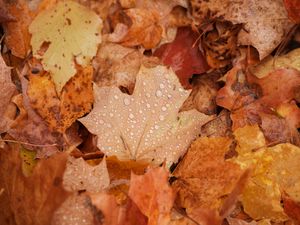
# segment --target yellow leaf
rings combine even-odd
[[[75,62],[80,65],[87,66],[95,55],[97,51],[97,47],[101,40],[102,20],[94,12],[75,2],[71,1],[58,2],[52,9],[41,12],[30,25],[29,30],[32,35],[31,42],[33,54],[36,58],[42,59],[42,63],[45,70],[50,72],[56,85],[57,92],[59,93],[67,81],[76,73]]]
[[[265,141],[261,132],[257,126],[247,126],[242,128],[237,129],[234,133],[237,143],[237,149],[239,156],[235,159],[233,161],[239,164],[243,167],[252,167],[253,169],[252,177],[246,186],[241,199],[245,212],[253,218],[257,220],[262,219],[269,219],[273,221],[284,221],[288,219],[281,204],[281,197],[283,193],[289,194],[294,201],[300,201],[300,175],[298,171],[300,171],[300,148],[289,143],[281,144],[271,147],[265,147]]]

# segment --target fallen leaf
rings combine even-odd
[[[268,76],[268,74],[277,69],[281,69],[285,68],[288,69],[292,69],[292,68],[297,70],[300,71],[300,56],[299,58],[300,53],[300,49],[298,48],[299,49],[295,49],[284,55],[275,57],[271,56],[271,55],[267,57],[257,65],[251,68],[250,69],[253,75],[254,75],[259,78],[262,78]]]
[[[165,225],[169,223],[171,210],[175,199],[175,193],[169,185],[168,180],[169,173],[164,167],[160,167],[158,168],[152,168],[147,171],[144,175],[136,175],[132,173],[130,182],[130,186],[128,194],[132,201],[136,204],[143,214],[148,217],[148,225]]]
[[[180,110],[181,111],[187,111],[193,109],[197,109],[199,112],[204,113],[208,115],[211,115],[216,113],[216,105],[215,100],[219,87],[217,83],[218,75],[217,76],[213,74],[203,74],[203,75],[195,77],[193,80],[192,85],[192,91],[190,95],[183,104]]]
[[[295,201],[285,194],[283,196],[283,203],[284,211],[296,224],[300,223],[300,206],[299,202]]]
[[[235,24],[244,24],[244,29],[241,30],[238,35],[238,45],[251,45],[257,49],[261,60],[272,52],[281,42],[292,26],[292,24],[289,20],[287,13],[282,0],[266,0],[262,1],[258,0],[245,0],[247,1],[239,0],[227,0],[221,2],[217,0],[204,1],[202,0],[191,0],[192,12],[193,17],[197,19],[200,24],[206,19],[215,19],[220,17]]]
[[[59,97],[56,92],[55,86],[48,72],[42,71],[38,74],[31,72],[28,76],[29,80],[27,92],[31,106],[47,123],[53,131],[64,132],[80,117],[81,117],[91,110],[93,101],[92,79],[93,75],[93,70],[91,66],[84,68],[78,67],[77,72],[64,86]]]
[[[96,55],[98,44],[101,43],[101,37],[102,21],[97,15],[97,14],[85,7],[73,1],[65,1],[63,2],[59,2],[51,9],[40,12],[30,25],[29,31],[32,35],[31,42],[34,57],[41,59],[44,69],[50,72],[56,87],[58,93],[59,95],[63,87],[72,76],[76,73],[75,62],[84,67],[88,66],[92,58]]]
[[[62,187],[62,176],[65,166],[67,155],[66,153],[59,153],[47,159],[43,159],[39,160],[33,170],[31,175],[25,177],[22,172],[22,162],[19,150],[21,145],[15,144],[6,147],[0,151],[1,170],[0,177],[1,188],[4,188],[4,195],[8,196],[9,200],[9,205],[5,205],[6,208],[10,208],[16,225],[24,224],[41,225],[49,224],[51,218],[53,213],[56,209],[66,198],[68,194]],[[0,218],[2,218],[2,209],[0,212]]]
[[[298,117],[300,110],[293,101],[296,97],[296,90],[300,84],[300,72],[294,69],[280,69],[273,71],[267,76],[260,79],[248,73],[245,74],[241,65],[237,65],[227,73],[226,85],[218,91],[216,99],[217,104],[231,110],[231,118],[233,122],[232,126],[233,130],[246,125],[260,124],[269,143],[291,142],[292,143],[299,144],[299,135],[296,130],[300,124]]]
[[[20,58],[25,58],[30,50],[30,40],[31,36],[28,30],[29,25],[33,18],[33,14],[28,7],[27,2],[23,0],[19,0],[17,1],[13,1],[6,5],[8,11],[14,18],[15,20],[4,23],[3,26],[5,34],[5,43],[12,52],[12,54]]]
[[[31,175],[35,166],[36,166],[37,162],[36,156],[36,152],[34,151],[28,150],[23,147],[20,147],[20,157],[22,161],[22,171],[24,176],[27,177]]]
[[[136,78],[138,72],[142,62],[143,57],[142,53],[137,50],[132,48],[124,47],[122,45],[110,43],[102,44],[98,51],[97,55],[93,61],[93,65],[96,71],[94,80],[99,87],[106,86],[124,87],[131,93],[133,92]]]
[[[288,14],[290,20],[295,23],[298,24],[300,23],[300,13],[299,15],[300,6],[299,1],[295,0],[285,0],[283,1]]]
[[[195,74],[201,74],[207,71],[209,68],[206,61],[198,47],[197,42],[199,38],[199,34],[188,27],[184,27],[182,28],[178,28],[176,37],[173,42],[162,45],[157,49],[155,51],[153,55],[159,57],[162,61],[164,65],[171,67],[178,77],[182,85],[186,88],[192,88],[188,80]]]
[[[159,15],[157,11],[146,9],[140,9],[134,8],[136,9],[131,9],[125,10],[126,15],[131,19],[131,25],[129,28],[127,25],[127,29],[124,34],[124,30],[115,29],[113,34],[111,34],[109,40],[116,43],[120,43],[124,46],[130,47],[134,46],[141,45],[146,49],[150,49],[156,47],[160,41],[162,36],[163,29],[159,24]],[[111,37],[118,37],[116,39]]]
[[[8,11],[6,6],[3,0],[1,0],[0,3],[0,23],[2,23],[12,21],[15,19]]]
[[[77,191],[81,191],[85,190],[89,192],[95,193],[99,192],[103,190],[109,186],[110,180],[106,165],[105,157],[98,165],[94,166],[90,165],[81,158],[76,159],[70,156],[68,159],[66,168],[63,177],[63,185],[66,190],[74,192]]]
[[[7,107],[11,101],[11,99],[16,90],[16,88],[14,84],[11,79],[11,68],[7,67],[1,55],[0,57],[0,89],[2,90],[2,94],[0,96],[0,102],[3,107],[0,107],[0,133],[6,132],[8,130],[11,123],[11,119],[7,117],[6,113],[8,109],[8,107]]]
[[[181,86],[175,74],[170,70],[162,66],[158,66],[151,68],[142,67],[138,73],[134,93],[130,96],[123,93],[116,87],[111,88],[105,87],[100,88],[94,85],[95,97],[95,102],[92,112],[80,120],[90,131],[98,136],[97,146],[106,154],[110,156],[115,155],[122,160],[126,160],[131,159],[152,161],[156,163],[160,163],[166,160],[167,164],[177,161],[180,156],[185,152],[190,143],[200,132],[200,126],[212,118],[193,110],[177,114],[180,107],[185,99],[189,95],[189,91],[185,91]]]
[[[241,174],[241,170],[238,164],[226,161],[224,157],[230,146],[231,140],[227,138],[210,138],[204,137],[196,140],[191,146],[184,158],[176,168],[173,174],[177,179],[174,181],[173,186],[178,192],[178,196],[177,200],[180,206],[186,209],[188,214],[197,208],[212,210],[218,210],[222,204],[222,200],[224,196],[229,194],[233,189],[238,180],[238,179]]]
[[[266,147],[264,144],[265,141],[262,133],[258,127],[252,127],[246,126],[246,127],[238,129],[234,132],[238,148],[236,149],[239,155],[234,161],[240,164],[243,168],[254,167],[250,180],[246,186],[241,199],[245,212],[254,219],[269,219],[273,221],[284,221],[288,219],[281,204],[282,194],[287,193],[295,201],[300,201],[299,184],[299,174],[294,172],[298,170],[299,165],[297,162],[300,156],[300,149],[297,147],[288,143],[284,144],[279,144],[272,147]]]

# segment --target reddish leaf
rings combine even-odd
[[[299,202],[296,202],[290,198],[289,197],[289,196],[284,195],[283,198],[284,211],[288,216],[294,220],[295,220],[296,224],[300,224],[300,206]]]
[[[199,37],[199,34],[193,31],[188,27],[178,28],[177,34],[175,39],[172,43],[164,44],[154,52],[154,56],[161,58],[162,62],[166,65],[170,66],[174,71],[180,80],[181,84],[186,88],[190,88],[189,79],[194,74],[200,74],[206,72],[209,68],[205,59],[198,47],[197,41]]]
[[[290,20],[297,24],[299,24],[300,22],[300,1],[298,0],[284,0],[284,4],[288,14]]]

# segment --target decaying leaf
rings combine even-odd
[[[293,101],[296,97],[296,91],[300,84],[300,72],[294,69],[279,69],[274,71],[263,78],[259,79],[249,73],[245,73],[241,66],[237,65],[227,73],[226,86],[219,90],[216,100],[218,105],[225,107],[231,111],[231,118],[233,122],[233,130],[246,125],[260,124],[269,143],[291,142],[292,143],[299,144],[299,135],[296,129],[300,124],[299,118],[300,110]]]
[[[231,140],[227,138],[208,138],[204,137],[196,140],[191,146],[187,153],[174,172],[174,176],[177,178],[173,184],[174,188],[178,191],[178,198],[177,200],[181,207],[186,208],[187,212],[191,212],[195,209],[198,208],[214,210],[218,210],[222,204],[222,198],[231,192],[236,184],[241,173],[240,167],[235,163],[225,161],[225,154],[229,149],[231,142]]]
[[[90,131],[98,136],[98,146],[106,155],[114,155],[123,160],[130,159],[154,161],[156,163],[160,163],[166,160],[168,164],[176,162],[181,155],[183,155],[190,143],[200,132],[200,126],[212,118],[194,110],[178,113],[180,107],[189,94],[189,91],[185,91],[181,86],[175,74],[170,70],[162,66],[158,66],[151,68],[147,68],[143,65],[138,73],[134,93],[130,96],[123,93],[116,87],[112,88],[104,87],[100,88],[94,85],[95,97],[95,103],[92,112],[80,120]]]
[[[287,15],[287,13],[282,0],[266,0],[262,1],[258,0],[224,0],[226,1],[212,0],[207,1],[201,0],[191,0],[192,10],[192,15],[197,19],[199,23],[206,19],[212,19],[220,17],[235,24],[244,24],[244,29],[241,30],[238,35],[238,43],[241,45],[251,45],[257,49],[261,59],[265,58],[268,55],[277,47],[292,26],[292,24]]]
[[[131,94],[134,88],[136,77],[142,62],[143,57],[142,53],[137,50],[132,48],[124,47],[122,45],[110,43],[106,43],[101,45],[100,49],[98,51],[97,55],[93,61],[93,65],[96,71],[96,74],[94,79],[99,87],[106,86],[125,87]]]
[[[143,175],[139,175],[131,174],[130,187],[128,194],[132,201],[136,204],[143,214],[148,217],[148,225],[166,225],[169,223],[171,210],[175,199],[175,193],[169,185],[168,180],[169,173],[164,167],[150,169]]]
[[[110,180],[106,165],[105,157],[98,165],[94,166],[90,165],[81,158],[76,159],[72,157],[69,157],[67,163],[66,169],[63,176],[63,185],[66,190],[74,192],[77,191],[81,191],[85,190],[94,193],[99,192],[103,190],[109,186]]]
[[[58,94],[69,79],[76,73],[75,62],[84,67],[88,65],[93,57],[96,55],[98,43],[101,43],[101,38],[102,20],[97,15],[97,14],[85,7],[73,1],[66,1],[62,2],[59,2],[51,9],[40,12],[31,24],[29,30],[32,35],[31,42],[34,57],[42,60],[42,63],[45,70],[50,72],[56,87]]]
[[[56,92],[55,85],[50,77],[49,73],[42,71],[38,74],[31,73],[29,76],[29,80],[27,92],[31,106],[47,123],[53,131],[64,132],[74,122],[80,117],[90,111],[93,101],[92,78],[93,74],[93,70],[91,66],[84,68],[78,67],[77,72],[64,86],[59,97]]]
[[[32,172],[32,174],[27,177],[24,176],[22,172],[22,161],[19,152],[20,145],[15,144],[0,150],[0,156],[1,165],[0,174],[0,184],[4,191],[2,195],[8,196],[9,202],[5,207],[10,209],[14,219],[14,224],[19,225],[29,224],[36,225],[44,225],[49,223],[53,213],[56,209],[66,198],[68,194],[62,187],[62,177],[67,157],[67,153],[59,153],[47,159],[39,160]],[[0,210],[0,218],[7,218],[2,214],[4,211]],[[7,222],[2,223],[7,225]]]
[[[16,90],[16,88],[11,79],[11,68],[7,67],[1,55],[0,57],[0,87],[1,91],[0,100],[2,107],[0,107],[0,133],[7,131],[12,121],[7,117],[6,113],[9,108],[7,107],[10,102],[13,95]]]
[[[191,86],[188,80],[195,74],[201,74],[207,71],[209,68],[204,57],[198,47],[197,42],[199,38],[199,34],[193,31],[188,27],[184,27],[182,28],[178,28],[176,37],[173,42],[162,45],[154,52],[154,56],[159,57],[165,65],[171,67],[178,77],[182,85],[186,88],[190,88]]]
[[[281,204],[281,201],[283,193],[287,193],[294,201],[299,201],[300,197],[299,187],[299,174],[294,171],[299,171],[299,165],[300,149],[294,145],[288,144],[280,144],[273,147],[265,147],[264,142],[265,142],[263,134],[258,127],[252,127],[246,126],[235,131],[235,137],[239,146],[236,150],[238,151],[239,155],[234,161],[238,163],[243,167],[254,167],[251,178],[246,186],[241,199],[242,201],[245,212],[254,219],[270,219],[273,221],[284,221],[288,219]]]

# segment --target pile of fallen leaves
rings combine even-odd
[[[0,74],[0,225],[11,225],[223,225],[300,225],[300,43],[300,0],[51,0],[0,0],[0,35],[1,39]]]

